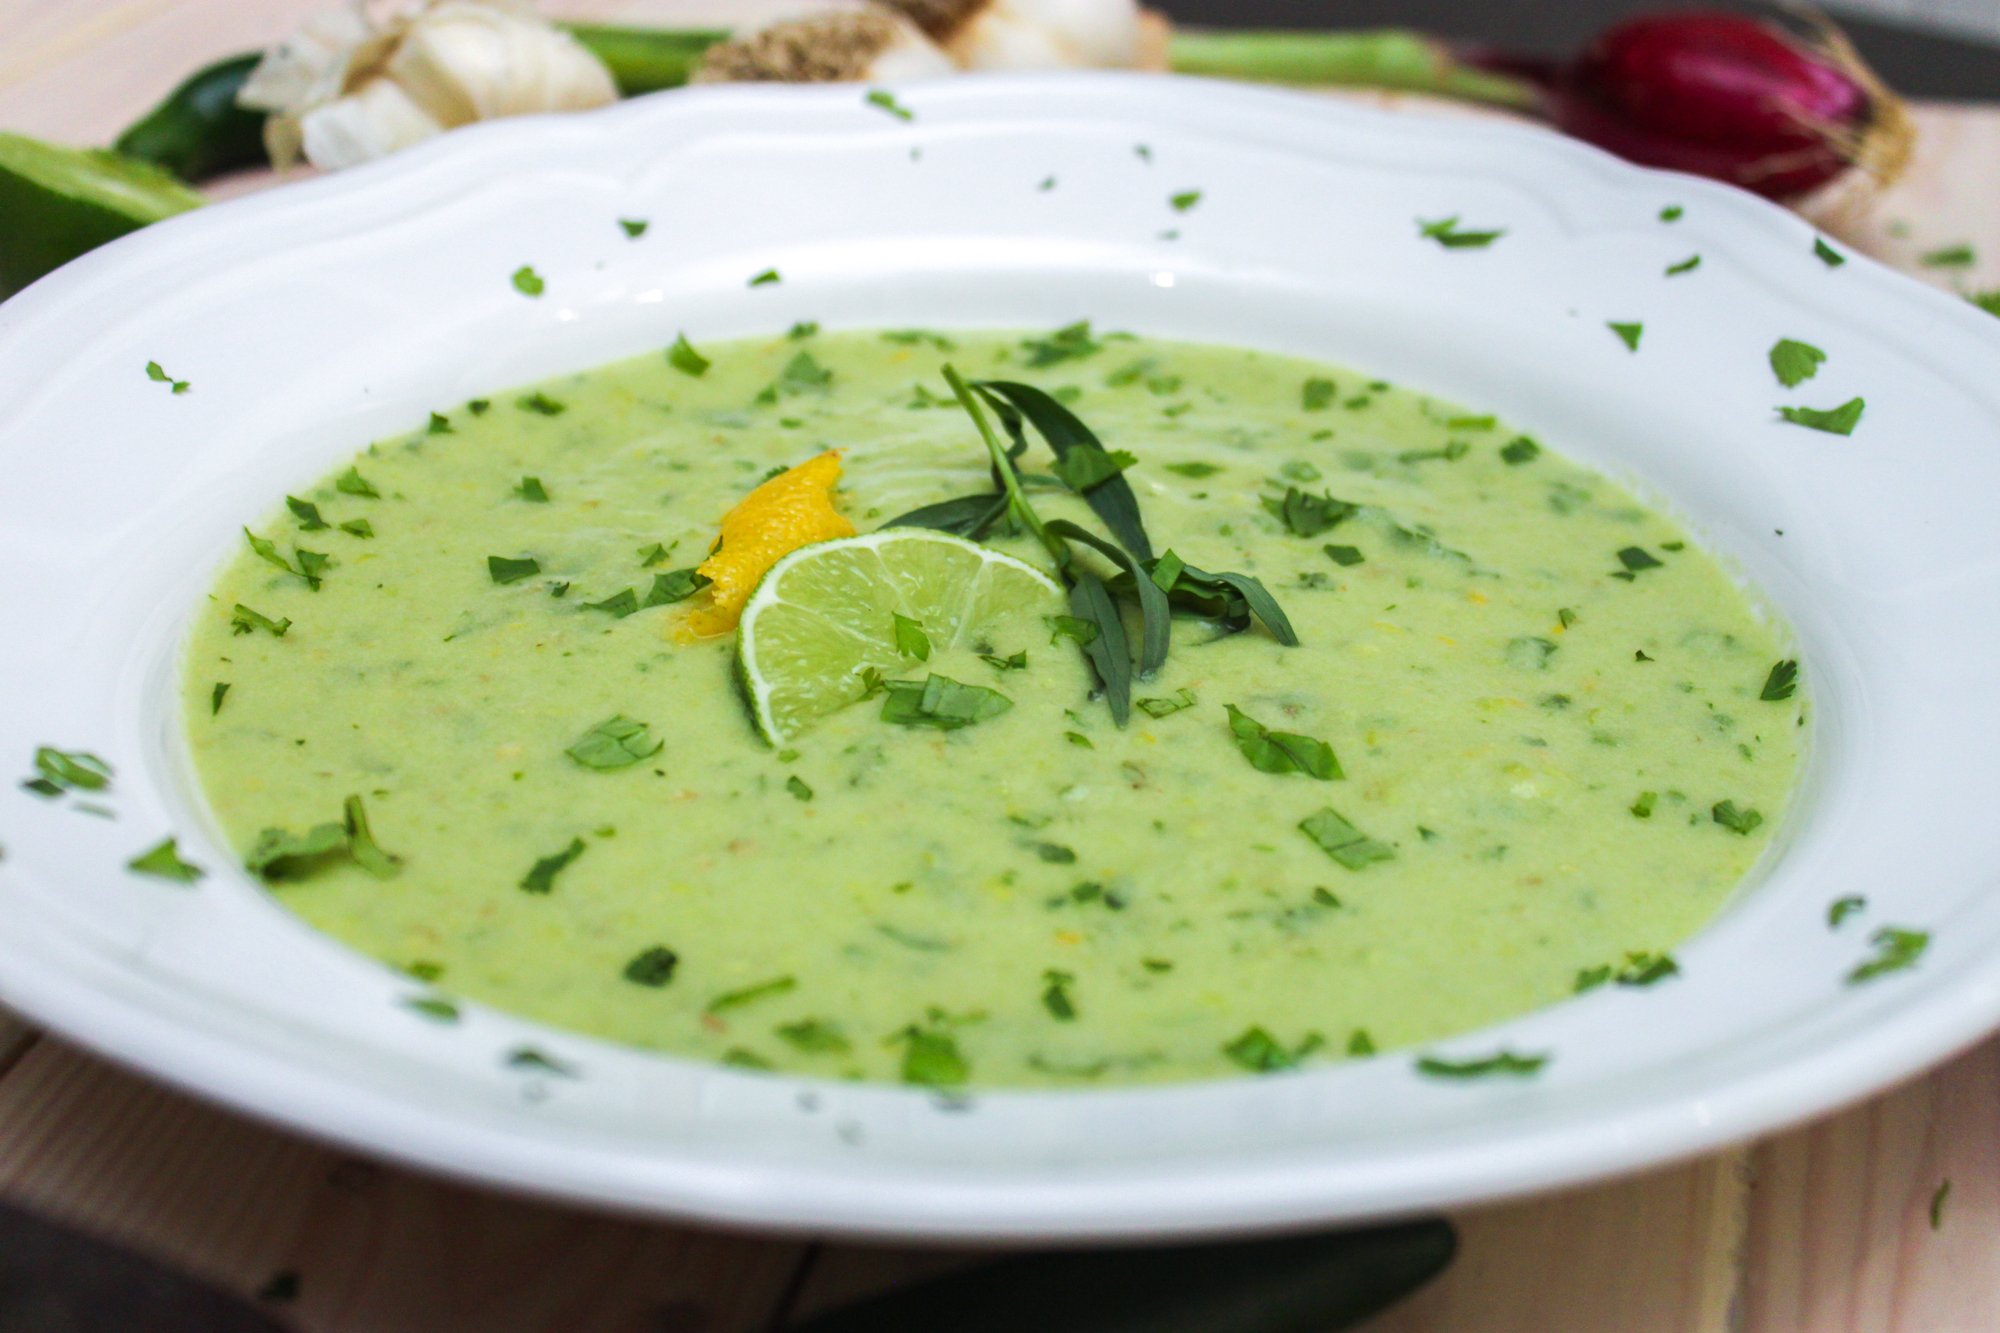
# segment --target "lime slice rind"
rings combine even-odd
[[[900,675],[915,664],[897,652],[892,618],[898,613],[922,623],[936,650],[962,646],[970,639],[1012,635],[1024,643],[1040,616],[1061,608],[1060,588],[1048,575],[1013,557],[947,534],[921,529],[892,529],[805,546],[785,556],[765,574],[746,605],[738,630],[736,675],[760,733],[775,746],[790,742],[822,718],[858,701],[868,692],[864,677],[870,667],[886,676]]]

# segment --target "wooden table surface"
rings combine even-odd
[[[466,1186],[354,1157],[163,1089],[0,1014],[0,1194],[250,1295],[281,1273],[298,1275],[298,1296],[274,1307],[299,1328],[338,1333],[563,1330],[567,1333],[746,1333],[960,1258],[956,1253],[774,1239],[604,1215]],[[1442,1280],[1370,1327],[1377,1333],[1791,1333],[1953,1333],[2000,1329],[2000,1039],[1894,1092],[1785,1134],[1650,1174],[1458,1214],[1462,1254]],[[78,142],[103,142],[197,64],[284,35],[313,0],[0,0],[0,128]],[[1923,145],[1911,177],[1868,211],[1849,205],[1825,221],[1854,244],[1944,285],[2000,286],[2000,107],[1920,106]],[[564,0],[550,12],[673,24],[769,10],[764,0]],[[1978,248],[1979,269],[1943,274],[1921,268],[1917,255],[1962,240]]]

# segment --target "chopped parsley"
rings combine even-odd
[[[191,387],[189,381],[173,379],[156,361],[147,361],[145,371],[149,381],[170,384],[170,392],[176,396],[188,392]]]
[[[1511,441],[1500,449],[1500,456],[1505,463],[1511,466],[1518,466],[1534,460],[1541,452],[1540,446],[1533,439],[1523,436]]]
[[[1331,858],[1349,870],[1358,871],[1373,863],[1394,859],[1395,852],[1392,847],[1368,837],[1332,808],[1327,806],[1299,823],[1298,828]]]
[[[1012,700],[994,690],[931,674],[922,682],[905,680],[884,682],[885,695],[881,716],[883,721],[905,726],[950,730],[967,727],[1003,714],[1013,708]]]
[[[749,279],[747,285],[753,287],[777,284],[781,282],[781,276],[778,270],[773,267],[760,272]]]
[[[211,693],[211,716],[218,714],[226,696],[232,687],[231,682],[214,682]]]
[[[1225,706],[1230,730],[1240,751],[1253,767],[1264,773],[1281,774],[1300,772],[1322,781],[1340,779],[1344,775],[1332,747],[1322,740],[1295,733],[1273,731],[1230,704]]]
[[[1356,1028],[1351,1034],[1346,1049],[1349,1057],[1362,1058],[1376,1055],[1378,1048],[1368,1030]]]
[[[323,553],[309,551],[294,545],[294,560],[287,560],[278,550],[274,542],[257,536],[245,528],[243,532],[252,551],[261,559],[286,573],[301,578],[313,592],[320,588],[324,571],[332,564],[331,558]]]
[[[820,324],[816,321],[800,321],[794,323],[787,332],[786,336],[789,341],[801,341],[814,336],[820,331]]]
[[[261,831],[246,858],[246,869],[268,882],[303,879],[344,859],[377,879],[389,879],[400,873],[400,858],[382,849],[373,839],[360,795],[349,795],[343,803],[343,821],[318,824],[299,835],[274,826]]]
[[[793,356],[780,374],[778,383],[788,393],[796,394],[808,392],[823,393],[828,391],[832,378],[832,372],[823,368],[809,352],[801,351]]]
[[[1677,204],[1663,207],[1658,215],[1660,222],[1671,223],[1680,220],[1684,215],[1684,208]]]
[[[866,94],[864,100],[867,104],[906,122],[914,120],[914,113],[909,109],[898,102],[893,93],[883,89],[871,89]]]
[[[193,884],[206,873],[199,867],[182,859],[178,854],[176,838],[171,836],[127,862],[127,868],[134,872],[185,884]]]
[[[582,609],[601,611],[610,615],[615,619],[622,619],[637,612],[641,607],[636,593],[632,588],[628,587],[599,601],[581,603]]]
[[[1630,813],[1636,817],[1643,819],[1650,818],[1655,811],[1657,800],[1657,793],[1649,790],[1641,792],[1629,808]]]
[[[65,791],[105,791],[109,786],[113,770],[106,761],[88,752],[65,752],[53,747],[42,746],[35,751],[33,761],[37,776],[23,783],[24,788],[43,796],[56,796]]]
[[[797,1050],[806,1054],[846,1054],[852,1050],[852,1043],[837,1026],[823,1020],[809,1018],[792,1023],[780,1025],[774,1029],[776,1035]]]
[[[1176,212],[1187,212],[1197,205],[1202,198],[1203,194],[1201,190],[1195,189],[1178,192],[1170,196],[1169,203]]]
[[[1082,320],[1059,328],[1042,337],[1023,340],[1021,346],[1028,354],[1026,366],[1038,368],[1090,356],[1102,351],[1102,343],[1093,338],[1091,320]]]
[[[587,846],[580,837],[573,837],[567,846],[555,853],[538,859],[517,886],[525,893],[545,895],[552,893],[556,876],[585,852]]]
[[[1860,895],[1847,895],[1835,900],[1829,904],[1826,918],[1829,929],[1836,929],[1851,916],[1866,909],[1867,897]]]
[[[1829,268],[1836,268],[1846,263],[1846,257],[1832,247],[1821,237],[1814,237],[1813,253]]]
[[[1816,375],[1820,366],[1827,358],[1826,353],[1813,345],[1783,337],[1773,344],[1768,354],[1769,363],[1775,376],[1784,387],[1794,387]]]
[[[1620,550],[1615,554],[1627,573],[1635,574],[1645,570],[1663,567],[1663,562],[1642,547],[1632,546]]]
[[[1644,988],[1679,974],[1679,966],[1670,954],[1628,950],[1622,963],[1615,965],[1608,964],[1578,971],[1574,988],[1577,993],[1583,993],[1610,982],[1627,987]]]
[[[1304,1057],[1324,1045],[1324,1038],[1317,1033],[1308,1033],[1296,1046],[1288,1048],[1260,1026],[1253,1025],[1221,1048],[1222,1054],[1238,1066],[1255,1073],[1272,1073],[1296,1068]]]
[[[651,586],[642,603],[644,608],[673,604],[685,600],[701,589],[709,585],[712,580],[692,566],[655,574]]]
[[[1796,691],[1799,663],[1794,659],[1784,659],[1773,664],[1759,693],[1759,700],[1770,702],[1783,701],[1792,698]]]
[[[540,297],[545,289],[545,282],[532,266],[523,265],[512,274],[511,280],[515,290],[528,297]]]
[[[1546,1053],[1523,1054],[1503,1049],[1490,1056],[1463,1060],[1453,1060],[1432,1056],[1420,1056],[1416,1062],[1417,1071],[1428,1076],[1452,1079],[1473,1079],[1497,1075],[1523,1077],[1538,1073],[1552,1057]]]
[[[721,993],[709,1000],[705,1008],[705,1013],[714,1014],[745,1006],[770,997],[791,992],[797,988],[796,978],[790,975],[785,975]]]
[[[894,642],[900,656],[920,661],[928,661],[931,654],[931,642],[921,622],[896,612],[892,612]]]
[[[904,1083],[931,1087],[958,1087],[969,1080],[969,1068],[953,1037],[948,1033],[912,1025],[897,1035],[905,1046],[901,1072]]]
[[[1612,321],[1607,323],[1607,327],[1634,353],[1639,349],[1644,330],[1643,322],[1620,322]]]
[[[364,498],[380,498],[379,490],[359,473],[357,467],[351,466],[334,479],[335,489],[341,493]]]
[[[1170,696],[1142,698],[1135,700],[1135,707],[1155,719],[1162,718],[1194,706],[1198,699],[1192,690],[1183,687]]]
[[[1857,985],[1889,973],[1907,969],[1915,965],[1927,949],[1930,942],[1930,933],[1886,925],[1870,936],[1877,953],[1874,957],[1856,966],[1846,975],[1846,985]]]
[[[531,556],[513,558],[488,555],[487,562],[491,581],[496,584],[507,585],[523,580],[540,572],[541,568],[537,559]]]
[[[671,980],[679,962],[678,954],[664,945],[653,945],[641,951],[626,964],[621,973],[625,980],[644,987],[659,988],[666,986]]]
[[[1357,547],[1350,545],[1328,544],[1323,546],[1323,552],[1338,565],[1346,567],[1365,562],[1365,556]]]
[[[1835,435],[1850,436],[1865,411],[1865,399],[1857,396],[1834,408],[1821,409],[1799,406],[1780,406],[1777,410],[1785,421]]]
[[[277,637],[283,637],[292,625],[290,618],[275,621],[238,602],[233,608],[230,622],[232,633],[238,635],[248,634],[261,629]]]
[[[1337,397],[1337,386],[1334,380],[1323,377],[1310,377],[1303,382],[1301,390],[1301,410],[1312,411],[1326,410]]]
[[[678,334],[675,341],[667,352],[667,359],[674,368],[692,377],[701,377],[711,367],[712,362],[697,351],[683,332]]]
[[[649,228],[649,219],[632,219],[620,218],[617,223],[628,239],[637,239],[643,236]]]
[[[341,530],[359,538],[371,538],[375,535],[371,523],[366,517],[344,521],[337,525]]]
[[[426,430],[426,434],[431,436],[455,433],[448,417],[441,413],[433,411],[429,414],[429,420]]]
[[[801,802],[810,802],[814,796],[813,789],[802,779],[794,774],[787,777],[785,787],[788,792]]]
[[[287,495],[285,499],[286,506],[298,521],[300,529],[307,532],[323,530],[329,526],[314,503]]]
[[[1041,997],[1042,1004],[1052,1017],[1059,1021],[1073,1021],[1076,1016],[1076,1009],[1067,988],[1076,980],[1073,975],[1067,972],[1051,969],[1043,973],[1044,987]]]
[[[1311,538],[1331,529],[1357,512],[1359,505],[1335,498],[1325,491],[1316,497],[1293,486],[1287,486],[1283,495],[1278,497],[1265,496],[1262,500],[1263,507],[1281,522],[1288,531],[1300,537]]]
[[[563,414],[567,409],[566,404],[539,390],[516,399],[516,408],[536,414],[551,417]]]
[[[517,498],[530,503],[550,503],[550,497],[542,481],[536,476],[523,476],[512,492]]]
[[[1484,248],[1506,234],[1504,229],[1479,231],[1459,229],[1460,216],[1455,215],[1434,221],[1416,220],[1420,237],[1434,240],[1446,249]]]
[[[1711,811],[1713,822],[1742,836],[1747,836],[1764,822],[1762,814],[1753,808],[1739,808],[1734,801],[1726,799],[1715,804]]]
[[[422,1016],[441,1023],[456,1023],[462,1018],[458,1005],[449,999],[435,996],[420,995],[403,997],[400,1002],[402,1006]]]
[[[1701,257],[1698,253],[1684,260],[1668,266],[1665,270],[1665,276],[1675,276],[1693,271],[1701,265]]]
[[[652,740],[649,724],[629,719],[620,714],[595,725],[565,751],[574,761],[587,768],[603,771],[625,768],[651,757],[663,748],[663,741]]]

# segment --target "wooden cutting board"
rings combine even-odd
[[[336,1333],[528,1333],[743,1333],[963,1258],[962,1253],[770,1239],[618,1218],[477,1189],[368,1161],[274,1130],[124,1073],[0,1014],[0,1195],[122,1241],[249,1294],[283,1273],[297,1274],[298,1296],[275,1306],[301,1328]],[[1445,1278],[1373,1326],[1377,1333],[1964,1333],[2000,1328],[2000,1040],[1892,1093],[1789,1134],[1639,1177],[1458,1214],[1464,1249]],[[312,0],[0,0],[0,127],[82,144],[106,141],[185,74],[209,60],[271,41],[291,30]],[[1820,220],[1859,248],[1946,288],[2000,288],[2000,106],[1920,105],[1920,146],[1908,176],[1878,200],[1832,202]],[[745,22],[795,5],[783,0],[550,0],[548,13],[669,26]],[[1922,254],[1965,242],[1980,256],[1973,269],[1926,268]],[[1373,98],[1416,114],[1466,114],[1414,98]],[[1931,1207],[1943,1182],[1951,1182],[1934,1228]]]

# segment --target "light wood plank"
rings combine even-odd
[[[660,1330],[747,1333],[767,1327],[804,1253],[801,1245],[614,1217],[476,1189],[353,1157],[213,1108],[45,1038],[0,1083],[0,1196],[137,1249],[236,1291],[251,1293],[282,1269],[302,1274],[302,1297],[287,1312],[302,1330],[348,1333],[426,1333],[462,1329],[493,1333],[573,1333],[577,1330]]]
[[[1745,1327],[1753,1333],[1957,1333],[2000,1328],[2000,1041],[1994,1041],[1896,1092],[1762,1145],[1755,1152],[1750,1232],[1746,1246]],[[1940,1183],[1951,1181],[1937,1230],[1930,1226],[1930,1203]]]

